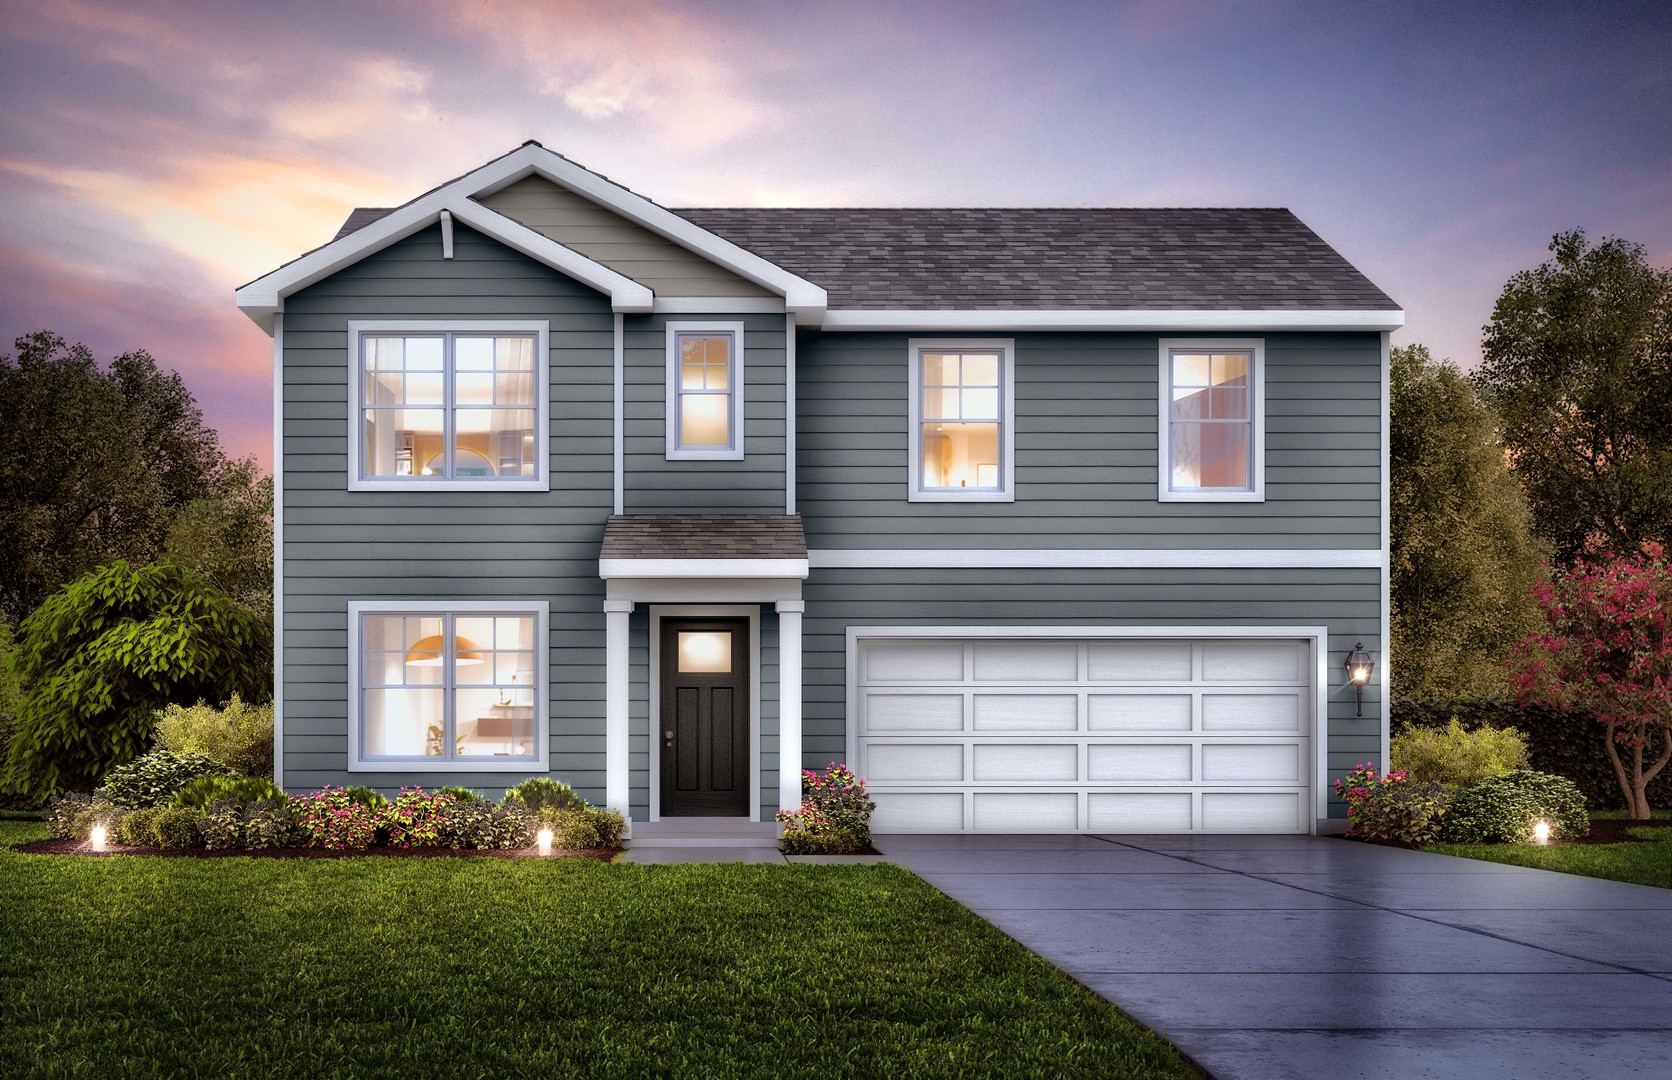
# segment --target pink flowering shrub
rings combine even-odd
[[[405,848],[433,847],[441,845],[446,835],[448,822],[457,801],[453,794],[442,792],[427,792],[420,787],[402,787],[399,795],[382,811],[382,823],[387,833],[387,842],[390,847]]]
[[[843,764],[831,762],[823,773],[802,771],[803,801],[797,811],[780,811],[774,819],[786,825],[782,849],[789,854],[850,854],[862,852],[871,846],[870,818],[876,806],[866,791],[865,783]]]
[[[1352,769],[1343,780],[1334,781],[1335,790],[1348,805],[1348,816],[1354,833],[1377,841],[1393,841],[1417,845],[1432,842],[1439,837],[1442,822],[1451,797],[1449,789],[1438,783],[1411,782],[1406,772],[1399,770],[1380,775],[1374,762],[1365,762]]]
[[[349,789],[327,786],[318,791],[291,797],[287,805],[293,820],[308,846],[336,849],[361,849],[369,847],[375,842],[382,817],[381,811],[356,799]]]

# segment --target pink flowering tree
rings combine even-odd
[[[1510,662],[1513,689],[1520,701],[1591,713],[1602,723],[1598,735],[1633,818],[1644,821],[1651,816],[1645,790],[1672,758],[1672,627],[1667,606],[1672,602],[1672,568],[1657,545],[1640,554],[1579,561],[1534,590],[1546,627],[1519,643]]]

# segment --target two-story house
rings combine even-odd
[[[872,784],[879,831],[1309,832],[1329,827],[1328,779],[1386,751],[1388,333],[1404,322],[1400,308],[1286,209],[667,209],[531,142],[395,209],[356,209],[335,239],[238,290],[238,306],[273,335],[278,519],[278,782],[294,790],[344,783],[495,788],[547,773],[642,823],[693,815],[762,821],[800,801],[800,769],[845,759]],[[1346,660],[1360,643],[1378,670],[1369,686],[1351,685]]]

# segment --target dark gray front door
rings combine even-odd
[[[661,783],[660,812],[662,816],[746,816],[749,811],[749,674],[751,666],[748,619],[681,618],[662,620],[660,737]]]

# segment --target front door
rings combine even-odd
[[[749,620],[725,618],[669,618],[661,621],[660,816],[747,816],[750,809],[749,704]]]

